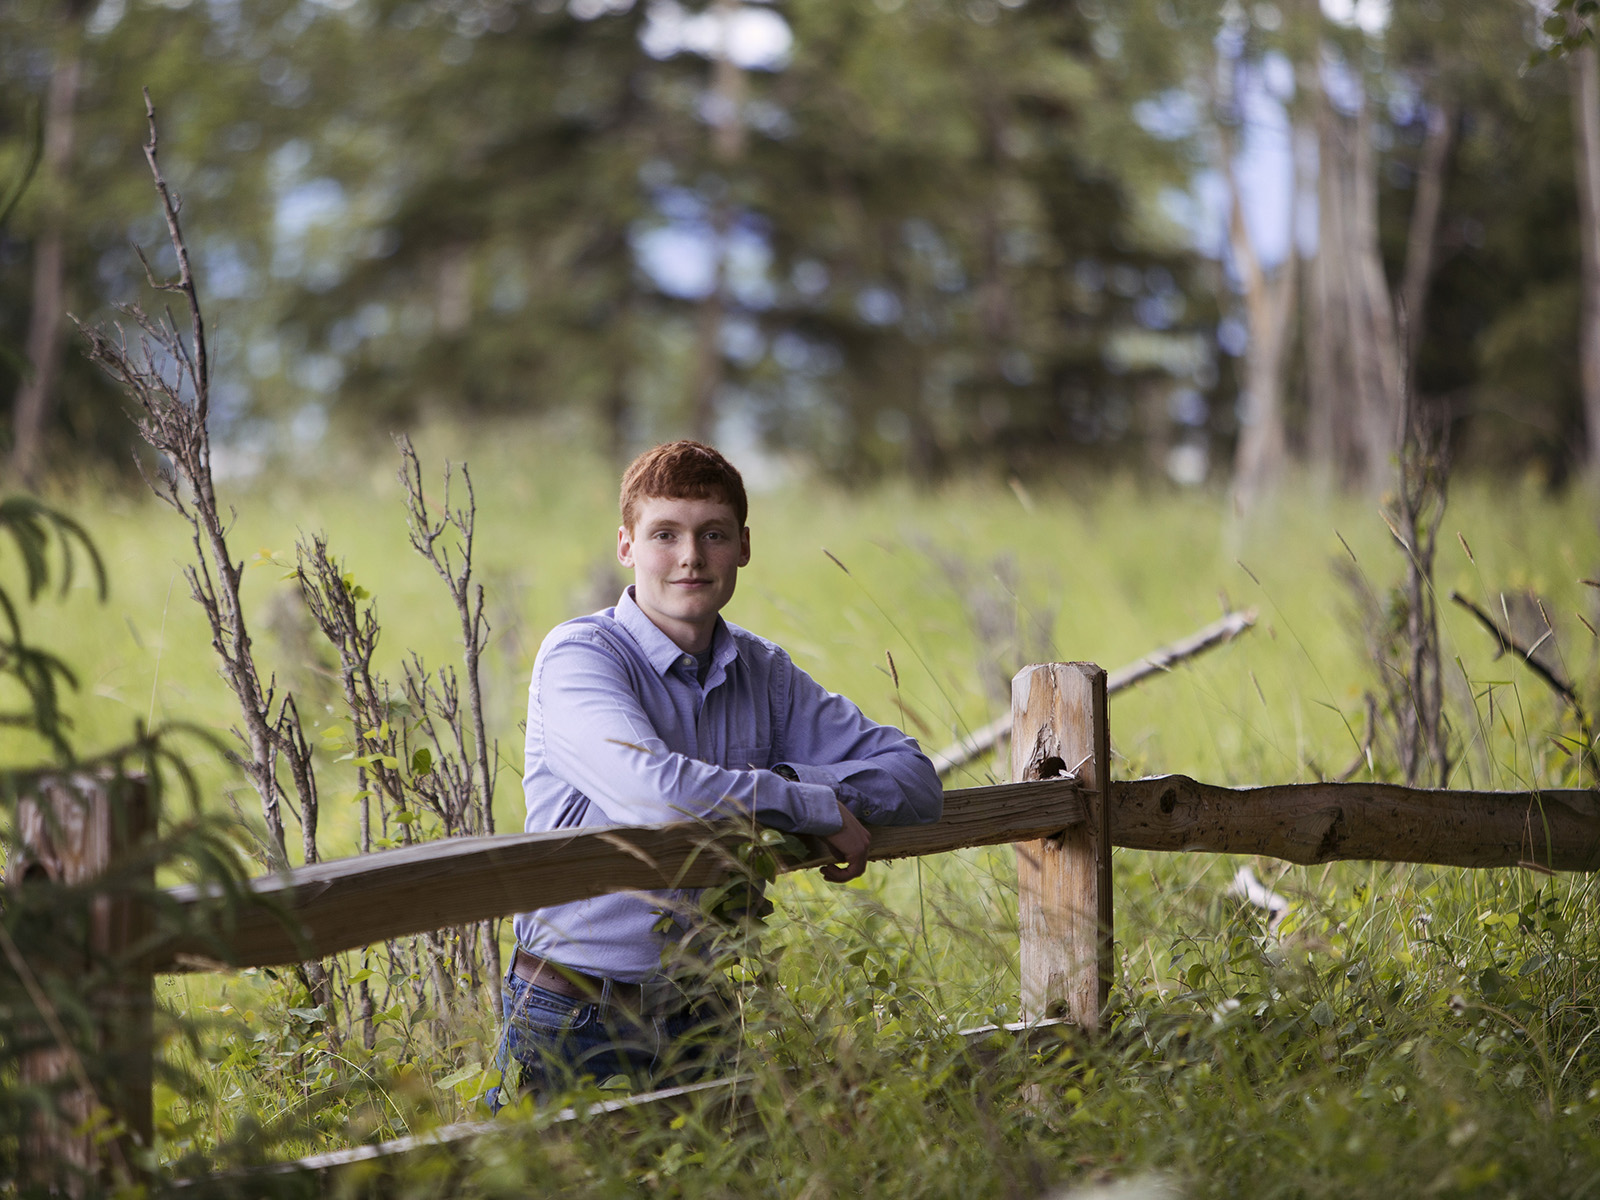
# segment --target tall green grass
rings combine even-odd
[[[1253,864],[1294,906],[1276,937],[1226,890],[1238,859],[1117,852],[1117,974],[1111,1035],[1037,1056],[1014,1051],[975,1073],[953,1035],[960,1027],[1016,1018],[1015,875],[1009,850],[978,850],[872,870],[860,884],[835,888],[810,875],[781,879],[764,945],[777,985],[751,1014],[745,1059],[758,1065],[753,1114],[706,1106],[667,1126],[586,1126],[580,1136],[551,1139],[516,1121],[448,1188],[519,1196],[536,1187],[565,1194],[1035,1195],[1057,1182],[1154,1172],[1191,1195],[1582,1194],[1597,1187],[1599,929],[1588,879],[1368,864],[1307,868]],[[790,483],[752,496],[753,559],[727,616],[781,643],[818,679],[936,747],[1004,710],[1003,677],[1032,657],[1086,658],[1113,668],[1238,606],[1260,611],[1255,632],[1111,702],[1116,774],[1179,771],[1228,784],[1311,780],[1344,769],[1360,750],[1365,690],[1375,683],[1340,560],[1384,592],[1403,567],[1375,503],[1287,487],[1271,508],[1241,523],[1218,496],[1085,475],[1026,490],[968,481],[928,493],[892,486],[857,495]],[[203,1155],[253,1122],[287,1131],[275,1157],[413,1131],[469,1114],[493,1045],[493,1019],[473,997],[443,1026],[394,1013],[374,1054],[328,1045],[291,986],[258,975],[161,980],[162,1000],[214,1023],[166,1052],[207,1062],[211,1094],[160,1096],[167,1156]],[[531,657],[551,624],[615,597],[613,474],[529,430],[435,431],[417,440],[425,463],[470,458],[479,502],[479,559],[495,625],[485,680],[504,763],[496,805],[502,830],[521,826],[519,719]],[[188,553],[177,518],[149,501],[77,484],[59,498],[97,537],[113,580],[109,604],[78,596],[35,628],[79,667],[83,686],[70,706],[86,747],[120,738],[137,721],[187,721],[225,734],[231,707],[180,572]],[[284,576],[298,531],[321,530],[379,604],[390,663],[413,648],[435,663],[455,658],[455,623],[438,580],[407,548],[392,460],[366,451],[223,492],[238,507],[235,552],[261,558],[246,587],[260,652],[283,680],[330,704],[334,695]],[[1496,609],[1499,592],[1537,590],[1556,624],[1569,675],[1595,694],[1594,591],[1600,548],[1591,502],[1488,481],[1457,482],[1436,582]],[[1447,603],[1441,606],[1458,787],[1589,786],[1587,770],[1549,739],[1564,717],[1547,690]],[[322,768],[333,851],[352,842],[351,781],[331,761]],[[195,749],[211,794],[251,813],[254,799],[206,745]],[[1003,765],[981,760],[953,785],[1006,777]],[[443,1194],[441,1178],[417,1169],[416,1194]],[[12,760],[35,749],[11,737]]]

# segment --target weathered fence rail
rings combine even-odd
[[[1585,872],[1600,869],[1600,793],[1585,788],[1518,792],[1433,790],[1372,783],[1319,783],[1233,788],[1200,783],[1184,776],[1166,776],[1111,784],[1112,842],[1131,849],[1265,855],[1304,865],[1342,860],[1372,860],[1476,868],[1519,866]]]
[[[685,823],[655,827],[622,827],[438,841],[309,866],[251,881],[256,903],[238,907],[188,886],[168,893],[185,907],[216,912],[210,936],[170,943],[157,950],[157,972],[223,965],[241,967],[294,963],[393,938],[620,891],[709,886],[726,879],[736,863],[733,850],[750,836],[748,828]],[[946,792],[944,816],[936,825],[874,828],[869,858],[877,861],[941,853],[963,847],[1014,842],[1048,835],[1082,821],[1084,811],[1076,780],[1064,779],[1018,785],[999,785]],[[785,871],[820,865],[823,857],[783,863]]]
[[[932,826],[874,829],[870,858],[880,861],[1011,841],[1017,846],[1023,1018],[1031,1024],[1063,1016],[1086,1031],[1097,1029],[1112,971],[1112,848],[1256,854],[1302,863],[1363,859],[1472,867],[1517,866],[1576,871],[1600,870],[1600,794],[1587,790],[1509,792],[1439,791],[1361,783],[1315,783],[1252,788],[1222,788],[1179,776],[1112,782],[1105,672],[1090,663],[1030,666],[1012,684],[1012,784],[948,791],[943,819]],[[296,962],[400,936],[621,890],[704,886],[724,879],[735,866],[739,831],[684,824],[441,841],[314,866],[251,881],[252,899],[241,905],[192,887],[168,892],[166,900],[201,920],[203,933],[168,942],[134,966],[146,995],[154,972]],[[127,1129],[149,1136],[148,1087],[141,1097],[111,1096]],[[28,1144],[72,1143],[68,1112],[59,1128]],[[148,1080],[149,1042],[119,1051],[145,1065],[134,1077]],[[95,824],[67,819],[34,824],[58,830]],[[817,864],[821,858],[785,863],[788,871]],[[37,803],[82,804],[69,795]]]

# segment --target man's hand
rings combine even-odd
[[[834,857],[834,861],[820,868],[821,875],[829,882],[843,883],[861,876],[866,869],[866,857],[870,842],[870,835],[866,829],[841,801],[839,807],[842,824],[840,830],[832,834],[818,836],[824,851]]]

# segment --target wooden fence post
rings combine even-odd
[[[149,913],[136,891],[154,887],[153,871],[128,874],[125,857],[156,829],[152,794],[144,779],[122,775],[80,773],[45,777],[17,804],[16,853],[6,873],[11,890],[86,885],[117,872],[108,890],[91,898],[86,906],[49,911],[18,949],[34,985],[51,980],[86,989],[82,997],[93,1012],[95,1044],[79,1048],[63,1042],[64,1027],[58,1012],[46,1012],[42,1034],[51,1044],[22,1058],[22,1083],[63,1086],[56,1112],[41,1121],[23,1142],[24,1178],[77,1194],[87,1176],[131,1178],[136,1172],[131,1150],[152,1145],[153,975],[149,955],[132,956],[132,949],[147,938]],[[95,1067],[86,1067],[80,1048],[99,1060]],[[94,1118],[103,1107],[110,1120]]]
[[[1012,686],[1012,782],[1074,775],[1079,779],[1088,820],[1053,837],[1017,844],[1021,957],[1021,1015],[1025,1023],[1064,1016],[1087,1031],[1098,1030],[1112,975],[1112,930],[1111,847],[1108,796],[1110,758],[1106,705],[1106,673],[1089,662],[1030,665],[1015,676]]]

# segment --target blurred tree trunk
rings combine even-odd
[[[715,256],[712,286],[700,306],[696,327],[696,342],[691,381],[691,436],[707,443],[715,435],[717,394],[723,381],[722,329],[727,303],[727,243],[733,216],[729,180],[725,177],[712,206],[710,217]],[[739,0],[717,0],[712,10],[719,22],[722,44],[713,60],[712,77],[713,156],[725,170],[742,158],[745,147],[744,107],[747,83],[743,71],[731,58],[731,25]]]
[[[66,290],[66,223],[62,200],[68,185],[75,133],[75,110],[81,78],[80,46],[84,5],[74,2],[66,11],[58,55],[50,80],[46,105],[41,175],[46,192],[41,228],[33,246],[33,273],[26,353],[28,371],[17,390],[13,404],[13,442],[9,469],[14,482],[31,489],[37,485],[41,465],[44,437],[54,405],[65,332]]]
[[[1595,45],[1591,42],[1572,52],[1574,127],[1581,241],[1581,282],[1580,373],[1589,471],[1600,472],[1600,66]]]
[[[1233,493],[1236,510],[1246,513],[1281,477],[1287,448],[1282,399],[1284,369],[1295,310],[1297,254],[1292,235],[1283,261],[1269,278],[1263,268],[1246,225],[1240,186],[1233,170],[1234,146],[1225,132],[1222,142],[1230,188],[1229,229],[1231,251],[1244,289],[1249,335],[1245,359],[1244,402],[1234,464]],[[1288,201],[1292,213],[1296,199],[1292,185]]]
[[[1311,276],[1311,326],[1308,353],[1311,412],[1309,443],[1313,459],[1331,467],[1340,485],[1380,492],[1391,484],[1399,441],[1399,410],[1402,382],[1402,352],[1378,243],[1377,194],[1369,101],[1363,90],[1353,115],[1338,113],[1322,85],[1317,90],[1319,241]]]
[[[1433,272],[1435,247],[1444,190],[1444,175],[1459,115],[1458,104],[1447,98],[1429,106],[1427,132],[1416,182],[1413,210],[1410,218],[1401,294],[1406,379],[1413,388],[1418,351],[1425,331],[1427,298]]]

